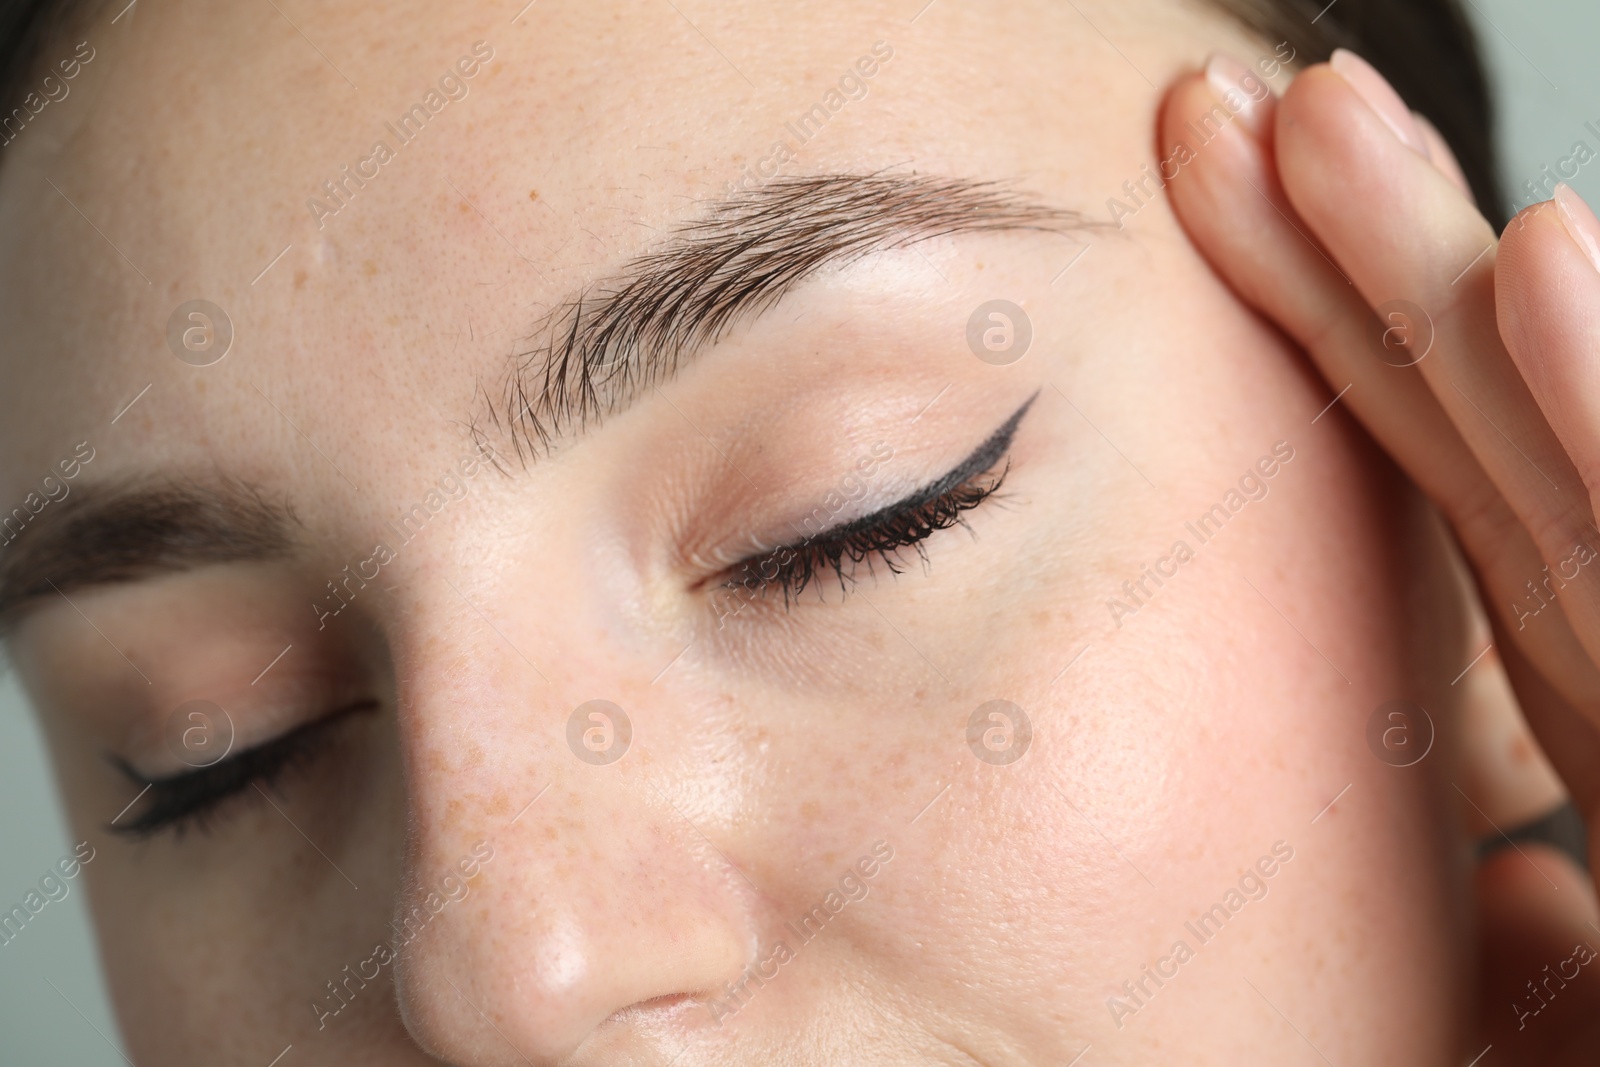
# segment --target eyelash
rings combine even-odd
[[[872,574],[874,556],[893,574],[902,573],[906,566],[900,552],[911,547],[925,565],[929,562],[924,541],[937,531],[959,525],[971,531],[963,515],[997,495],[1009,470],[1009,463],[997,474],[981,473],[945,490],[942,486],[891,507],[846,524],[795,545],[782,547],[741,565],[736,576],[724,583],[728,589],[759,589],[758,595],[774,584],[783,592],[785,606],[831,570],[844,594],[855,584],[857,568],[864,561]],[[787,555],[771,577],[762,578],[762,568]]]
[[[356,705],[290,731],[286,734],[204,768],[159,779],[145,778],[118,756],[110,759],[114,766],[143,790],[148,801],[143,812],[130,822],[106,826],[111,833],[142,840],[169,831],[180,838],[187,830],[208,831],[230,801],[254,799],[241,796],[253,786],[269,786],[291,773],[307,769],[329,746],[328,733],[351,713],[376,707],[371,702]]]
[[[870,573],[876,556],[893,575],[903,572],[902,550],[912,547],[925,565],[929,562],[924,542],[935,532],[958,525],[970,529],[963,515],[998,495],[1010,469],[1009,458],[997,475],[991,471],[1009,448],[1016,428],[1037,397],[1037,392],[960,467],[905,501],[736,566],[736,574],[723,584],[730,589],[756,587],[758,596],[774,583],[783,591],[785,606],[825,573],[832,571],[845,594],[855,582],[858,566],[865,561]],[[375,701],[356,704],[205,768],[160,779],[145,778],[119,757],[110,757],[114,767],[151,797],[143,812],[127,824],[108,823],[108,832],[144,840],[168,830],[180,838],[189,828],[206,832],[225,804],[253,786],[271,785],[292,771],[304,770],[329,747],[326,735],[352,712],[375,709]],[[766,564],[785,556],[770,578],[760,576]]]
[[[908,498],[879,511],[735,565],[722,586],[738,595],[742,589],[760,598],[773,583],[783,591],[785,608],[822,574],[832,570],[845,594],[855,582],[858,565],[864,562],[872,573],[875,556],[895,575],[904,569],[900,552],[912,547],[926,567],[928,558],[924,542],[935,532],[957,525],[970,529],[962,515],[997,495],[1009,471],[1008,453],[1018,427],[1040,393],[1036,392],[958,467]],[[1006,465],[995,475],[992,470],[1004,460]],[[765,569],[776,562],[772,575],[765,575]]]

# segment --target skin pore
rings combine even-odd
[[[1244,305],[1189,242],[1164,197],[1143,198],[1119,229],[1106,206],[1154,165],[1159,90],[1220,47],[1253,62],[1283,57],[1211,12],[1166,2],[1001,7],[824,3],[776,8],[339,4],[320,10],[150,1],[77,31],[99,50],[82,86],[10,149],[0,176],[0,311],[12,334],[0,373],[0,501],[19,501],[82,440],[96,458],[0,557],[16,607],[10,654],[40,711],[75,832],[98,850],[86,878],[120,1027],[137,1063],[342,1063],[1068,1063],[1090,1045],[1095,1063],[1310,1062],[1442,1065],[1467,1055],[1468,836],[1450,789],[1453,737],[1409,774],[1374,760],[1365,735],[1374,708],[1407,698],[1452,719],[1451,679],[1474,651],[1438,519],[1341,406],[1289,340]],[[764,266],[771,297],[695,333],[711,307],[644,298],[662,371],[603,378],[592,401],[540,406],[546,355],[671,253],[750,232],[779,203],[783,258],[670,261],[738,287]],[[239,753],[326,718],[305,752],[187,825],[136,838],[106,828],[150,811],[141,786],[188,771],[169,742],[175,711],[198,699],[227,710]],[[883,513],[999,441],[1006,457],[964,481],[976,505],[914,547],[825,570],[804,590],[728,594],[728,581],[819,531]],[[235,334],[224,359],[195,367],[168,345],[173,309],[200,298],[224,308]],[[48,554],[134,520],[195,535],[186,548],[125,560]],[[1013,362],[980,358],[967,339],[975,309],[1000,298],[1026,309],[1032,342]],[[591,763],[567,740],[574,709],[599,699],[625,710],[632,736],[620,760]],[[1032,738],[1011,763],[967,742],[974,709],[998,699],[1024,710]],[[464,88],[402,145],[388,129],[450,71]],[[802,145],[788,128],[852,70],[860,86]],[[1187,928],[1221,901],[1229,917],[1202,939]],[[792,926],[825,900],[826,926],[806,940]],[[346,167],[369,175],[326,211]],[[374,953],[421,917],[392,960]]]

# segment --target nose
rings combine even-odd
[[[541,682],[501,646],[441,652],[437,671],[424,664],[406,674],[412,681],[401,728],[407,752],[410,831],[404,884],[393,929],[400,946],[394,971],[402,1017],[423,1049],[451,1064],[491,1067],[564,1062],[593,1036],[621,1037],[647,1021],[670,1023],[677,1032],[715,1023],[700,1002],[741,973],[755,952],[752,890],[669,796],[673,783],[645,763],[641,750],[673,712],[651,705],[643,691],[620,694],[632,712],[550,698],[566,681]],[[569,674],[590,684],[628,672],[570,663]],[[618,744],[635,747],[610,763]]]

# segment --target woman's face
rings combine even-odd
[[[1170,4],[813,3],[760,10],[717,4],[204,5],[149,1],[46,46],[45,64],[93,51],[73,86],[8,146],[0,206],[6,351],[0,416],[6,597],[19,599],[12,652],[43,717],[78,838],[118,1017],[138,1062],[349,1063],[1152,1063],[1444,1063],[1459,1051],[1460,875],[1438,758],[1401,770],[1373,757],[1368,719],[1394,698],[1441,709],[1461,635],[1423,627],[1452,587],[1417,561],[1438,535],[1420,505],[1304,364],[1218,281],[1178,229],[1154,176],[1157,87],[1225,47],[1281,89],[1292,49],[1251,41],[1223,18]]]

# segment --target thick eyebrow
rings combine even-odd
[[[257,489],[229,478],[203,484],[166,481],[112,488],[92,485],[75,486],[66,497],[46,504],[17,531],[7,528],[0,536],[0,638],[14,625],[23,608],[41,599],[65,594],[76,587],[131,581],[211,563],[265,560],[287,556],[294,544],[293,531],[299,525],[288,505],[268,499]]]
[[[484,414],[497,428],[508,430],[521,462],[548,452],[559,440],[619,412],[645,392],[672,377],[700,349],[720,339],[732,327],[769,309],[798,282],[823,268],[949,234],[1025,230],[1061,232],[1096,228],[1084,214],[1049,205],[995,181],[878,173],[779,178],[708,205],[701,218],[675,230],[661,247],[632,260],[619,273],[564,299],[537,323],[530,348],[515,354],[498,400],[481,387]],[[480,439],[486,436],[477,418],[469,424]]]
[[[498,404],[487,396],[486,415],[499,428],[508,429],[522,463],[548,450],[560,439],[618,412],[644,392],[672,377],[700,349],[718,340],[735,325],[768,310],[798,282],[821,269],[948,234],[1011,231],[1069,232],[1104,225],[991,181],[879,173],[780,178],[709,204],[700,218],[676,229],[660,247],[630,261],[619,272],[562,300],[539,322],[530,348],[515,355]],[[113,489],[85,485],[26,520],[20,533],[0,532],[0,639],[27,604],[79,587],[129,581],[206,564],[282,558],[291,551],[297,522],[287,504],[270,501],[248,484],[225,479],[204,483],[154,482]],[[481,442],[487,437],[476,418],[468,424]]]

